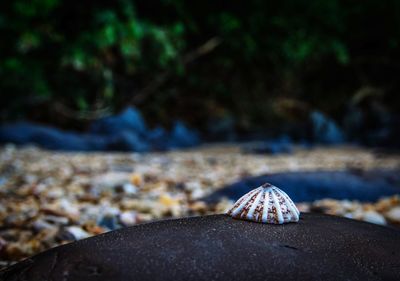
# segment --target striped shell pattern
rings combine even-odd
[[[253,190],[241,197],[227,213],[234,218],[253,221],[263,223],[280,224],[292,222],[298,222],[300,213],[296,206],[286,193],[280,189],[268,183],[267,183]]]

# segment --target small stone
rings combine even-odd
[[[119,218],[121,222],[124,226],[131,226],[137,223],[137,213],[134,211],[127,211],[120,214]]]
[[[179,201],[171,197],[171,196],[167,194],[163,194],[159,197],[159,201],[163,206],[167,207],[171,207],[179,204]]]
[[[42,219],[37,219],[39,220],[35,220],[32,224],[33,229],[38,232],[45,229],[49,229],[54,228],[54,225]]]
[[[94,177],[91,183],[92,189],[92,193],[96,195],[102,193],[102,192],[111,190],[118,186],[122,186],[126,183],[129,183],[130,179],[130,174],[125,172],[110,172],[105,174],[104,174]]]
[[[202,198],[206,195],[205,191],[202,189],[197,189],[193,190],[191,194],[191,198],[192,200],[196,200]]]
[[[44,229],[39,232],[35,237],[34,239],[38,240],[36,241],[40,241],[43,243],[47,243],[45,244],[51,245],[53,244],[58,232],[58,228],[53,227],[53,228]]]
[[[381,213],[385,213],[389,211],[392,208],[400,205],[400,196],[398,195],[393,195],[395,196],[380,199],[375,205],[377,211]]]
[[[66,230],[67,232],[72,235],[75,240],[78,240],[86,238],[90,236],[89,233],[82,229],[81,227],[77,226],[70,226],[66,228]]]
[[[122,185],[122,189],[125,194],[132,195],[137,193],[138,192],[138,188],[134,185],[130,183],[126,183]]]
[[[43,217],[43,221],[44,220],[51,223],[58,225],[67,225],[69,222],[69,218],[60,216],[51,215],[47,215]]]
[[[18,226],[22,226],[27,218],[27,217],[25,214],[21,213],[12,213],[12,214],[5,218],[3,222],[4,224],[9,225]]]
[[[400,223],[400,206],[398,206],[393,208],[385,214],[386,218],[392,222],[396,223]]]
[[[310,212],[310,204],[308,203],[297,203],[296,205],[300,212]]]
[[[141,174],[137,173],[133,173],[130,178],[130,182],[135,186],[140,186],[138,187],[142,186],[143,182],[143,178]]]
[[[197,212],[195,213],[205,214],[207,210],[207,206],[205,202],[201,201],[197,201],[195,202],[190,205],[190,209],[195,212]]]
[[[13,242],[6,245],[5,252],[6,256],[13,260],[17,260],[25,257],[26,255],[24,252],[24,251],[21,244],[17,242]]]
[[[5,250],[7,243],[0,235],[0,256],[4,250]]]
[[[32,184],[36,182],[37,182],[38,178],[36,175],[32,174],[28,174],[24,176],[23,179],[25,183]]]
[[[106,215],[100,219],[98,223],[98,225],[109,230],[114,230],[118,228],[119,228],[118,222],[117,221],[116,216],[112,215]]]
[[[7,183],[7,179],[3,177],[0,177],[0,187],[1,187]]]
[[[215,213],[225,213],[233,206],[234,202],[234,201],[223,198],[217,205],[216,203],[215,209]]]
[[[96,235],[106,232],[106,229],[103,228],[99,226],[93,222],[92,222],[85,223],[84,228],[84,229],[91,234]]]
[[[260,227],[256,224],[243,221],[233,220],[224,215],[218,215],[162,221],[112,232],[108,234],[85,240],[85,243],[77,243],[54,248],[4,271],[0,271],[0,279],[9,280],[20,280],[23,276],[30,280],[44,280],[50,267],[52,276],[68,276],[68,280],[163,280],[167,277],[171,280],[206,280],[210,279],[229,280],[236,276],[243,280],[259,280],[266,276],[272,280],[299,280],[299,271],[310,280],[400,280],[400,233],[395,229],[347,220],[336,217],[317,214],[302,214],[302,222],[293,227]],[[214,257],[224,257],[224,262],[217,263]],[[149,271],[149,264],[158,270]],[[266,262],[272,257],[273,261],[266,266]],[[369,246],[360,249],[360,244]],[[347,249],[337,251],[328,249]],[[199,262],[195,267],[193,261]]]
[[[376,224],[382,225],[386,225],[386,221],[384,217],[380,214],[374,211],[368,211],[364,213],[362,218],[364,221]]]
[[[60,200],[58,204],[60,209],[67,214],[71,218],[78,218],[80,214],[79,209],[76,203],[71,201],[64,198]]]

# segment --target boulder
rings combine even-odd
[[[13,143],[19,145],[37,145],[44,148],[53,150],[76,151],[126,151],[145,152],[151,150],[165,150],[190,147],[200,144],[200,139],[198,133],[194,130],[188,128],[180,121],[176,122],[170,132],[166,131],[162,127],[158,127],[152,130],[148,129],[140,113],[137,109],[128,106],[124,111],[117,115],[94,120],[88,133],[82,133],[70,131],[66,131],[56,128],[29,122],[19,122],[0,125],[0,144],[7,143]]]
[[[0,144],[5,143],[13,143],[19,145],[30,145],[35,144],[41,147],[52,150],[77,151],[90,151],[105,150],[107,146],[107,139],[99,135],[87,134],[82,134],[69,131],[65,131],[55,128],[28,122],[18,122],[16,123],[8,124],[0,126]]]
[[[321,112],[317,111],[313,111],[310,115],[311,122],[313,131],[313,141],[317,143],[326,144],[339,144],[343,143],[345,139],[344,134],[337,124],[336,124],[334,120],[325,115]]]
[[[103,135],[112,135],[117,134],[124,131],[129,131],[133,132],[137,134],[145,134],[147,130],[146,124],[140,112],[136,109],[132,107],[127,107],[124,111],[114,116],[105,117],[94,121],[91,125],[90,129],[92,133]]]
[[[237,200],[244,194],[266,182],[268,182],[284,190],[291,198],[294,202],[310,202],[316,200],[327,198],[342,200],[346,199],[353,200],[358,200],[363,202],[376,201],[382,197],[389,196],[400,193],[400,174],[398,169],[390,170],[349,171],[323,171],[301,172],[285,172],[246,178],[221,189],[204,198],[205,201],[210,203],[217,202],[225,197],[233,200]]]
[[[0,272],[0,280],[64,280],[69,281],[116,280],[253,280],[400,280],[400,234],[399,230],[344,218],[318,214],[302,214],[300,222],[282,225],[263,224],[233,219],[226,215],[217,215],[161,221],[129,227],[57,247],[25,260]]]

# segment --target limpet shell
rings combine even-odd
[[[253,221],[261,223],[280,224],[299,221],[300,212],[299,211],[293,202],[286,193],[277,187],[267,183],[253,190],[241,197],[227,213],[234,218],[239,219]]]

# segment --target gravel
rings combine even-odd
[[[376,154],[372,151],[354,147],[297,149],[290,154],[267,155],[242,153],[241,147],[234,145],[219,145],[199,147],[195,149],[162,153],[64,153],[41,150],[34,147],[20,148],[9,145],[0,148],[0,268],[7,266],[27,257],[58,245],[134,224],[167,218],[174,218],[222,213],[234,203],[230,200],[222,199],[216,203],[206,203],[201,199],[226,186],[235,183],[247,177],[289,171],[333,171],[351,169],[366,171],[374,169],[400,169],[400,156],[394,155]],[[379,224],[387,224],[400,225],[400,196],[391,196],[369,204],[356,201],[325,199],[313,202],[302,202],[297,204],[300,210],[332,214]]]

